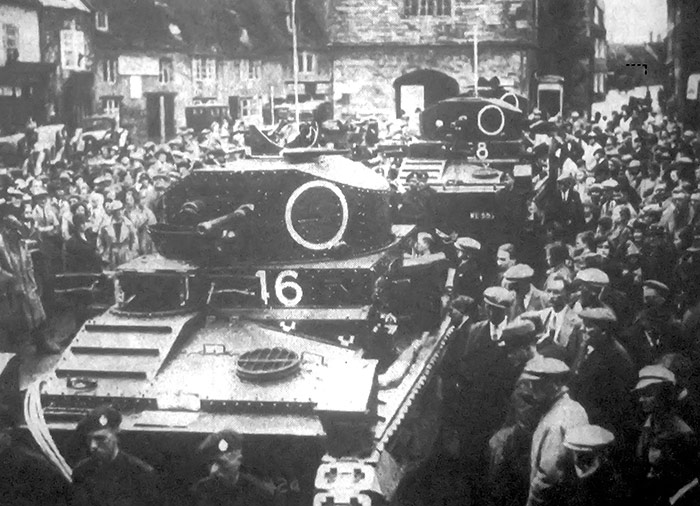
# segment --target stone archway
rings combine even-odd
[[[459,94],[459,86],[456,80],[440,71],[429,69],[419,69],[400,76],[394,81],[396,117],[400,117],[402,108],[406,114],[412,114],[416,111],[414,105],[422,110],[439,101]],[[406,110],[407,106],[411,110]]]

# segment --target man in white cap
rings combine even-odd
[[[628,504],[631,494],[612,463],[611,450],[615,442],[615,437],[613,433],[597,425],[581,425],[567,431],[564,441],[564,445],[569,451],[573,462],[574,474],[570,497],[576,506],[617,506],[623,504]]]
[[[638,462],[641,466],[646,466],[649,447],[656,436],[664,432],[693,435],[695,431],[676,413],[680,398],[684,396],[686,392],[678,386],[675,374],[667,368],[661,365],[649,365],[641,369],[638,374],[638,381],[634,389],[642,411],[646,418],[637,442],[636,451]],[[641,469],[640,475],[646,475],[647,469]]]
[[[508,289],[514,292],[515,298],[514,303],[511,307],[510,320],[513,320],[525,311],[537,311],[547,308],[547,298],[545,292],[536,288],[532,283],[534,275],[534,270],[529,266],[525,264],[516,264],[504,272],[503,279],[503,286]]]
[[[563,443],[567,432],[577,426],[589,424],[588,417],[584,408],[570,397],[566,384],[570,369],[564,362],[556,359],[537,356],[526,364],[522,378],[529,381],[534,401],[545,414],[539,422],[533,436],[530,455],[530,483],[526,505],[559,506],[566,503],[567,490],[565,481],[567,461],[567,450]]]
[[[632,324],[622,333],[621,338],[630,353],[638,369],[654,363],[662,356],[668,353],[688,353],[687,347],[680,324],[674,316],[670,298],[671,294],[670,288],[665,284],[656,280],[648,279],[643,282],[643,306],[633,319]]]

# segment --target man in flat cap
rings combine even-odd
[[[532,440],[530,458],[530,483],[526,505],[558,506],[567,502],[567,492],[565,480],[567,463],[567,450],[564,444],[564,439],[568,431],[577,426],[589,424],[588,417],[584,408],[570,397],[566,384],[570,369],[566,364],[558,359],[536,356],[527,363],[523,372],[522,379],[530,382],[533,400],[544,414],[537,425]]]
[[[630,497],[629,488],[625,486],[620,475],[615,468],[611,454],[611,449],[616,441],[613,433],[597,425],[581,425],[567,431],[564,441],[564,445],[569,451],[573,465],[573,480],[570,497],[572,501],[568,503],[576,506],[615,506],[628,503]]]
[[[532,283],[534,275],[534,271],[529,265],[523,264],[516,264],[505,271],[503,275],[503,286],[508,289],[514,292],[514,302],[508,319],[513,320],[526,311],[537,311],[547,308],[547,298],[545,292],[536,288]]]
[[[526,363],[537,354],[536,344],[538,339],[537,329],[535,323],[531,320],[518,318],[511,322],[503,329],[502,336],[502,340],[505,344],[506,352],[509,360],[519,374],[523,369]]]
[[[637,383],[634,390],[642,412],[646,418],[641,428],[636,445],[636,455],[639,466],[637,479],[642,479],[649,472],[647,458],[649,448],[654,438],[663,432],[670,432],[680,434],[693,435],[694,431],[678,413],[679,399],[684,396],[684,391],[678,384],[675,374],[663,365],[657,364],[646,366],[639,370]]]
[[[584,324],[585,334],[572,365],[572,378],[570,384],[573,396],[584,406],[592,422],[614,432],[622,444],[626,444],[635,428],[634,420],[630,415],[634,410],[634,402],[629,393],[634,385],[636,370],[628,353],[615,337],[617,319],[614,313],[608,307],[584,308],[579,314]]]
[[[573,309],[578,312],[585,308],[594,307],[605,307],[608,305],[602,302],[601,297],[603,290],[609,287],[610,282],[609,277],[605,272],[597,268],[585,268],[578,271],[574,280],[574,286],[578,291],[578,298],[573,305]]]
[[[686,249],[692,242],[692,220],[693,218],[690,207],[690,194],[682,188],[678,187],[673,190],[671,200],[671,204],[664,212],[659,222],[664,228],[678,250]]]
[[[459,412],[456,416],[460,443],[460,455],[469,474],[478,477],[482,476],[487,466],[484,458],[489,438],[504,421],[508,405],[508,401],[519,372],[508,360],[508,353],[502,338],[503,331],[508,324],[507,311],[514,300],[511,292],[501,287],[490,287],[485,290],[483,296],[488,319],[471,324],[463,354],[457,367],[458,371],[453,381],[457,383],[458,408]]]
[[[198,454],[207,463],[209,470],[209,475],[196,483],[191,490],[196,506],[259,506],[272,505],[274,500],[274,491],[265,487],[261,481],[248,474],[241,472],[243,441],[241,435],[232,430],[226,429],[209,435],[198,447]]]
[[[607,274],[598,268],[591,267],[580,270],[576,275],[574,282],[574,290],[578,291],[578,296],[572,307],[578,314],[583,308],[602,307],[606,307],[614,311],[618,321],[618,328],[623,329],[632,319],[634,309],[630,300],[631,295],[623,292],[610,286],[610,280]]]
[[[534,431],[542,415],[541,408],[532,402],[533,395],[530,389],[531,380],[523,377],[522,371],[527,363],[537,355],[536,347],[537,333],[535,323],[526,319],[518,319],[506,325],[502,336],[509,362],[522,374],[516,381],[510,397],[507,415],[503,424],[489,440],[488,447],[489,458],[488,479],[492,504],[521,504],[525,503],[529,480],[530,446]]]
[[[481,250],[481,243],[473,238],[467,237],[460,237],[455,240],[454,247],[456,251],[457,259],[457,264],[453,272],[448,275],[448,279],[452,279],[452,288],[454,295],[465,295],[470,297],[477,301],[481,301],[483,286],[483,279],[480,265],[478,261],[478,256]]]
[[[655,362],[662,356],[668,353],[684,353],[688,351],[679,321],[674,317],[670,290],[668,286],[658,280],[648,279],[643,282],[643,307],[634,318],[631,325],[621,335],[621,340],[628,349],[638,369]]]
[[[82,438],[89,452],[89,457],[78,463],[73,472],[74,496],[73,506],[147,506],[164,504],[155,471],[152,467],[138,458],[119,449],[118,436],[122,416],[118,411],[108,405],[90,411],[79,423],[76,429],[77,435]]]

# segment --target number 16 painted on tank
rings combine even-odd
[[[293,270],[285,270],[278,273],[274,282],[274,293],[277,300],[285,306],[290,307],[297,306],[301,301],[303,297],[303,289],[296,281],[298,278],[298,272]],[[270,293],[268,288],[267,271],[263,270],[258,270],[254,275],[259,279],[260,285],[260,296],[265,305],[269,305]]]

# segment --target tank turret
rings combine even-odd
[[[253,259],[257,261],[274,261],[331,258],[361,254],[380,249],[391,243],[392,237],[388,200],[390,187],[382,177],[341,156],[331,155],[297,159],[293,163],[283,158],[240,160],[230,167],[198,170],[165,193],[162,201],[166,221],[151,228],[154,241],[160,253],[167,257],[190,260],[207,265],[222,265]]]
[[[292,151],[293,156],[242,160],[222,168],[197,170],[167,191],[158,205],[165,220],[151,229],[160,254],[143,256],[118,267],[115,277],[116,305],[86,322],[39,386],[31,387],[25,404],[31,430],[44,442],[50,429],[70,466],[80,457],[70,453],[71,431],[88,409],[108,403],[118,407],[123,415],[121,439],[132,451],[158,467],[175,467],[186,479],[171,484],[175,494],[198,470],[187,469],[197,445],[209,431],[232,427],[246,438],[245,463],[262,475],[299,482],[303,504],[372,504],[372,497],[391,501],[407,471],[427,457],[439,423],[434,418],[440,411],[434,378],[451,339],[449,320],[441,321],[440,298],[446,270],[442,253],[423,259],[418,269],[403,266],[417,232],[413,226],[393,226],[389,220],[389,188],[385,180],[361,164],[336,155]],[[412,421],[423,416],[430,422],[416,426]],[[145,449],[157,450],[156,457],[140,454]]]

